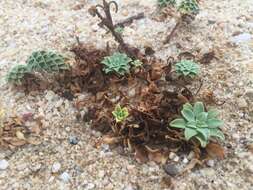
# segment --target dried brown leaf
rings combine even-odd
[[[208,154],[208,156],[212,158],[213,159],[217,158],[220,159],[224,159],[225,155],[225,153],[224,149],[221,145],[214,143],[210,143],[206,146],[206,150]]]
[[[149,161],[148,154],[148,153],[145,147],[141,146],[136,146],[135,149],[135,154],[134,156],[137,162],[141,163],[145,163]]]

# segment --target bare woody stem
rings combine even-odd
[[[164,42],[164,44],[168,44],[175,34],[176,30],[178,29],[182,22],[181,18],[179,19],[178,20],[176,24],[172,30],[170,34],[169,34]]]
[[[127,55],[133,59],[137,59],[137,56],[134,50],[134,48],[129,47],[129,45],[125,43],[122,37],[119,33],[115,31],[115,24],[114,26],[113,22],[110,9],[112,4],[113,5],[116,7],[116,13],[118,10],[118,6],[116,2],[114,1],[110,1],[109,3],[105,0],[103,0],[103,5],[96,5],[95,7],[91,7],[89,11],[92,16],[97,16],[101,21],[100,26],[106,26],[114,37],[117,42],[119,43],[120,49],[122,49]],[[103,11],[105,16],[101,16],[103,15],[99,12],[98,8],[101,8]]]

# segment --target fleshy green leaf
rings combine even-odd
[[[187,122],[186,126],[190,128],[196,129],[197,127],[196,126],[196,122],[194,121],[189,121],[191,122]]]
[[[189,109],[183,109],[181,112],[184,117],[187,121],[194,121],[195,119],[193,111]]]
[[[222,126],[224,124],[223,121],[222,121],[218,119],[208,119],[207,121],[207,125],[212,128],[214,128]]]
[[[205,148],[208,143],[209,142],[205,140],[202,136],[198,135],[199,136],[195,136],[198,141],[199,141],[202,148]]]
[[[210,133],[208,128],[197,128],[197,130],[199,133],[200,134],[204,137],[205,140],[208,140],[210,136]]]
[[[222,131],[218,129],[210,129],[210,136],[213,137],[217,137],[221,140],[224,141],[225,139],[225,137]]]
[[[212,119],[216,118],[219,114],[217,110],[216,109],[212,109],[208,111],[208,119]]]
[[[184,133],[185,137],[185,138],[187,141],[191,139],[193,136],[197,135],[197,131],[193,129],[189,128],[186,128]]]
[[[183,119],[177,119],[173,120],[170,124],[171,127],[184,129],[186,124],[185,120]]]
[[[195,115],[199,115],[199,114],[204,112],[205,110],[204,111],[204,106],[202,102],[196,102],[194,105],[194,109],[193,107],[194,113]]]
[[[208,114],[209,113],[203,112],[201,113],[199,113],[196,117],[196,119],[202,122],[206,122]]]
[[[183,109],[188,109],[193,110],[193,106],[189,103],[187,103],[183,105]]]

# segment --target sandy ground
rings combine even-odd
[[[97,19],[90,17],[87,11],[90,6],[96,2],[91,0],[0,0],[0,52],[1,102],[8,115],[29,113],[33,113],[37,117],[43,117],[43,133],[40,146],[30,145],[14,150],[0,150],[0,159],[8,160],[9,166],[6,170],[0,170],[0,189],[73,189],[140,190],[167,189],[161,180],[166,175],[161,167],[152,162],[140,165],[129,155],[120,155],[120,148],[111,148],[105,145],[100,148],[95,148],[95,141],[101,137],[100,133],[91,130],[89,126],[78,122],[74,116],[77,112],[70,101],[64,100],[52,92],[48,91],[35,95],[26,96],[22,93],[11,88],[4,82],[4,77],[9,69],[16,64],[23,64],[29,55],[36,50],[45,49],[58,51],[71,59],[73,55],[68,51],[75,42],[74,36],[78,35],[81,41],[86,43],[90,42],[99,47],[104,47],[107,41],[114,45],[112,37],[97,26]],[[209,65],[202,65],[202,71],[201,75],[205,82],[201,91],[202,95],[206,90],[212,90],[217,100],[227,102],[223,105],[218,107],[225,122],[224,131],[226,135],[225,145],[227,154],[225,159],[221,161],[215,160],[213,166],[192,171],[183,176],[173,180],[176,189],[185,190],[195,189],[216,190],[253,190],[253,156],[246,147],[249,144],[253,143],[253,91],[253,38],[241,42],[237,44],[232,43],[235,36],[241,34],[253,35],[253,0],[209,0],[201,1],[201,12],[193,23],[189,26],[180,30],[170,44],[165,46],[162,43],[166,35],[166,31],[174,25],[174,21],[170,19],[164,22],[158,22],[152,19],[156,10],[155,1],[147,0],[119,0],[120,11],[115,18],[119,20],[142,11],[146,13],[146,18],[135,22],[124,30],[124,38],[130,43],[142,49],[146,45],[152,46],[156,51],[156,56],[160,57],[165,60],[169,56],[174,56],[183,51],[199,51],[203,53],[213,50],[217,53],[219,60],[215,60]],[[80,139],[76,146],[69,144],[69,139],[72,135]],[[52,174],[52,165],[59,162],[61,166],[57,174]]]

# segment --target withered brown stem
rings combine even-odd
[[[137,49],[131,47],[127,44],[124,41],[120,33],[116,32],[115,29],[116,28],[113,22],[111,14],[111,9],[110,11],[111,5],[114,5],[116,8],[116,13],[118,10],[118,4],[114,1],[107,2],[106,0],[103,0],[103,5],[97,5],[94,7],[90,8],[90,10],[89,11],[92,16],[98,16],[101,21],[100,26],[104,26],[108,28],[111,33],[114,37],[117,42],[119,43],[120,49],[122,49],[127,55],[133,59],[137,59],[137,56],[135,50]],[[99,12],[99,8],[103,10],[105,16],[101,16],[103,15]]]
[[[141,13],[140,13],[136,15],[130,17],[126,19],[121,21],[115,25],[115,29],[117,27],[122,27],[132,24],[134,20],[139,20],[144,18],[145,16],[143,12]]]
[[[181,18],[177,21],[177,23],[176,24],[172,30],[170,34],[169,34],[164,42],[164,44],[168,44],[174,35],[176,31],[179,27],[180,26],[182,21]]]

